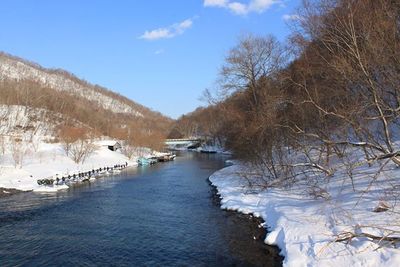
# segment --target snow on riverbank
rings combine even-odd
[[[56,174],[60,177],[70,175],[81,172],[85,172],[94,169],[113,166],[119,164],[124,164],[127,162],[129,166],[137,166],[136,158],[129,159],[118,151],[116,152],[110,150],[105,146],[97,146],[95,151],[85,160],[83,164],[76,164],[71,158],[67,157],[64,150],[60,144],[46,143],[42,142],[36,152],[31,150],[27,151],[22,161],[22,168],[15,167],[13,159],[11,154],[6,154],[2,156],[2,161],[0,167],[0,187],[9,188],[25,191],[33,190],[38,192],[43,191],[47,192],[68,189],[68,185],[39,186],[36,180],[52,177],[54,179]]]
[[[243,178],[245,166],[234,165],[216,172],[208,179],[216,186],[221,197],[221,208],[237,211],[262,217],[269,232],[265,240],[266,244],[277,245],[281,250],[281,254],[285,257],[283,266],[400,266],[400,248],[364,237],[353,238],[350,242],[333,242],[338,235],[345,232],[366,233],[379,236],[391,235],[390,230],[400,231],[400,206],[389,193],[400,189],[400,182],[396,181],[400,175],[399,169],[392,168],[377,182],[372,184],[365,173],[367,169],[354,176],[354,190],[349,178],[342,175],[333,176],[323,191],[327,198],[315,198],[310,193],[310,189],[304,185],[298,184],[289,189],[277,188],[263,189],[249,186],[248,180]],[[377,213],[372,211],[383,198],[390,207],[389,211]],[[251,174],[247,179],[252,179]],[[364,193],[367,188],[369,193]]]

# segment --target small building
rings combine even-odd
[[[96,142],[98,146],[107,147],[109,150],[114,151],[121,150],[122,148],[121,144],[117,141],[113,140],[104,140],[102,141]]]

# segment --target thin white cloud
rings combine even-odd
[[[282,16],[283,20],[288,21],[292,21],[299,20],[302,18],[298,15],[294,14],[286,14]]]
[[[163,49],[158,49],[160,50],[156,50],[154,53],[155,55],[159,55],[164,53],[166,51]]]
[[[278,3],[280,1],[274,0],[254,0],[249,3],[248,8],[250,12],[254,12],[261,13],[268,9],[269,8],[273,5]]]
[[[204,6],[217,7],[223,7],[227,4],[228,0],[205,0],[204,2]]]
[[[249,11],[247,6],[241,3],[237,2],[231,2],[233,3],[228,3],[227,8],[231,10],[234,13],[240,15],[246,15]]]
[[[167,27],[160,28],[148,31],[145,31],[139,38],[139,39],[150,40],[156,40],[170,38],[183,34],[186,30],[192,27],[193,23],[193,19],[187,19],[183,21],[182,22],[173,24]]]
[[[207,7],[215,7],[224,8],[229,10],[235,14],[240,15],[246,15],[250,13],[262,13],[271,7],[272,5],[277,4],[281,2],[280,0],[250,0],[245,3],[229,0],[204,0],[204,6]]]

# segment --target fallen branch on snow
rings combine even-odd
[[[362,232],[357,234],[352,232],[345,232],[338,234],[335,239],[334,242],[345,242],[349,243],[355,238],[362,238],[362,237],[370,239],[374,241],[378,241],[379,244],[383,241],[391,243],[393,245],[397,244],[395,243],[400,243],[400,237],[395,237],[387,235],[385,236],[378,236]]]

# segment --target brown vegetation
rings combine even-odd
[[[323,0],[319,1],[305,1],[289,43],[285,47],[285,51],[291,51],[290,55],[283,53],[283,46],[270,36],[263,37],[245,36],[228,54],[220,76],[220,86],[209,107],[200,109],[178,120],[175,131],[187,136],[195,128],[198,134],[212,135],[224,141],[225,146],[236,154],[239,158],[261,167],[266,181],[294,178],[309,172],[331,176],[335,171],[331,165],[332,158],[347,161],[349,166],[356,163],[345,158],[350,148],[355,146],[364,152],[364,161],[358,164],[391,161],[400,165],[400,152],[394,141],[398,138],[400,107],[400,28],[398,22],[400,18],[400,5],[398,1],[382,0]]]
[[[77,83],[83,86],[88,90],[93,90],[130,106],[135,110],[144,116],[126,113],[122,114],[113,112],[100,107],[97,103],[67,91],[63,91],[55,90],[40,82],[32,80],[15,80],[6,78],[0,79],[0,104],[13,105],[20,105],[32,108],[40,108],[48,110],[55,114],[59,114],[63,119],[55,122],[53,118],[33,118],[31,119],[42,120],[59,127],[60,138],[63,139],[71,133],[64,133],[62,129],[85,128],[95,135],[104,135],[124,140],[128,137],[128,131],[130,136],[135,136],[136,145],[149,146],[153,148],[158,148],[169,131],[171,126],[172,120],[164,116],[157,112],[152,111],[118,94],[96,85],[92,85],[84,81],[65,71],[59,70],[51,70],[43,68],[37,65],[9,55],[2,53],[0,57],[5,57],[12,60],[20,61],[39,70],[52,74],[56,74],[66,79],[72,80]]]

